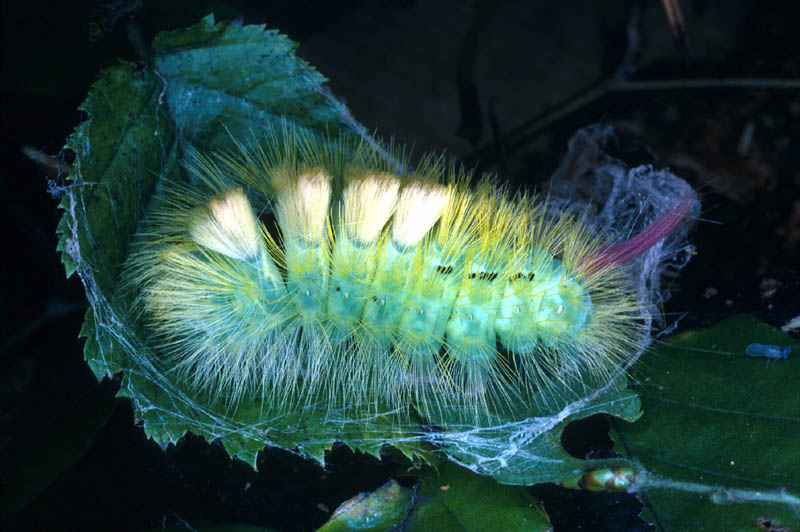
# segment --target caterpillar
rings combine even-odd
[[[476,176],[442,157],[425,156],[413,169],[400,148],[386,152],[367,141],[320,139],[285,129],[270,134],[254,146],[239,145],[235,151],[190,154],[186,166],[190,180],[166,182],[128,258],[124,278],[159,364],[190,390],[228,408],[254,401],[273,412],[287,412],[302,404],[371,405],[382,411],[412,412],[429,418],[454,407],[465,421],[476,422],[495,411],[530,402],[558,386],[605,378],[640,348],[648,333],[622,264],[661,240],[687,213],[690,202],[682,202],[626,242],[609,242],[573,217],[555,215],[544,200],[526,191],[513,193],[490,175]]]

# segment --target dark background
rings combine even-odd
[[[343,501],[362,491],[374,489],[405,465],[388,455],[380,462],[340,447],[331,452],[327,469],[282,451],[268,450],[259,459],[260,474],[228,458],[223,449],[190,436],[163,452],[136,427],[128,400],[113,398],[116,382],[97,383],[82,359],[82,343],[77,337],[86,303],[78,278],[66,279],[56,251],[57,199],[48,190],[47,174],[61,184],[53,165],[72,160],[61,148],[73,127],[86,117],[76,110],[99,70],[121,58],[137,61],[125,30],[133,20],[149,42],[157,31],[195,24],[206,13],[277,27],[301,44],[299,54],[329,78],[333,93],[346,101],[356,118],[379,134],[414,144],[417,151],[440,150],[491,171],[518,186],[534,186],[555,171],[572,133],[591,122],[614,125],[618,138],[609,148],[630,164],[650,163],[671,168],[701,191],[704,211],[692,234],[698,253],[685,271],[668,283],[673,297],[663,311],[679,330],[710,325],[737,312],[752,313],[778,328],[800,313],[800,44],[796,31],[800,14],[795,1],[682,1],[686,35],[675,39],[660,2],[528,1],[260,1],[142,2],[140,10],[113,23],[100,2],[81,1],[48,3],[33,0],[2,5],[2,92],[0,134],[4,243],[0,337],[0,491],[14,481],[32,485],[27,506],[0,521],[6,530],[128,530],[234,522],[260,524],[282,530],[314,530]],[[637,517],[639,506],[633,496],[586,494],[542,486],[531,489],[544,501],[556,530],[649,530]],[[567,430],[564,443],[575,455],[608,452],[607,421],[598,416]],[[655,82],[629,91],[604,91],[598,87],[612,79]],[[22,154],[25,146],[53,158],[42,166]],[[692,83],[715,78],[729,80],[722,84]],[[638,40],[638,53],[632,54],[630,34]],[[675,81],[668,89],[656,82]]]

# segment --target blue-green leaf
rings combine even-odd
[[[744,531],[800,529],[800,365],[800,352],[781,361],[749,356],[745,352],[749,344],[756,343],[785,346],[799,343],[751,316],[736,316],[707,330],[691,331],[669,340],[643,358],[644,379],[637,387],[642,399],[645,415],[635,424],[617,424],[615,434],[618,451],[642,465],[653,488],[643,492],[644,517],[665,530],[719,530]]]

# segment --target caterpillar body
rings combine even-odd
[[[284,412],[311,401],[329,405],[372,404],[383,410],[415,411],[425,417],[453,407],[472,422],[489,412],[531,400],[557,385],[604,378],[637,350],[648,333],[620,263],[662,238],[684,216],[687,206],[678,206],[628,243],[608,243],[574,218],[553,216],[545,203],[525,192],[513,194],[486,175],[470,188],[471,173],[429,155],[413,171],[365,142],[321,141],[287,131],[269,136],[260,147],[191,157],[187,166],[194,184],[168,183],[153,211],[150,224],[138,237],[126,267],[126,286],[135,293],[135,309],[142,314],[158,362],[195,391],[231,408],[243,401],[260,401],[267,409]]]

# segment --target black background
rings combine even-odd
[[[707,326],[738,312],[752,313],[778,327],[800,312],[800,90],[773,88],[680,88],[607,94],[545,124],[542,131],[500,156],[492,143],[516,127],[529,122],[616,73],[626,49],[626,26],[633,9],[642,8],[641,55],[631,80],[742,79],[800,79],[800,41],[795,32],[800,17],[795,2],[682,2],[687,21],[688,49],[674,42],[660,2],[565,2],[557,9],[549,2],[320,2],[269,2],[145,2],[134,18],[149,42],[157,31],[191,25],[208,12],[280,29],[301,44],[299,52],[331,80],[331,88],[367,126],[424,149],[443,149],[497,173],[518,186],[536,186],[556,168],[572,132],[596,121],[614,125],[619,135],[611,149],[630,164],[649,162],[671,168],[701,191],[704,211],[692,234],[698,253],[681,275],[668,283],[673,297],[664,310],[668,320],[679,320],[679,329]],[[55,4],[33,1],[2,4],[2,91],[0,136],[4,242],[0,367],[0,480],[4,487],[24,459],[45,460],[61,434],[70,433],[69,419],[90,404],[98,419],[83,448],[73,449],[74,461],[22,510],[0,520],[6,530],[129,530],[235,522],[259,524],[282,530],[312,530],[324,522],[337,505],[361,491],[372,490],[405,465],[388,454],[381,462],[341,447],[330,453],[327,469],[283,451],[269,450],[259,457],[259,473],[229,459],[222,448],[188,436],[164,452],[136,427],[128,400],[113,398],[116,382],[97,383],[82,359],[82,341],[77,340],[85,302],[78,278],[66,279],[56,250],[57,199],[48,193],[47,170],[24,156],[21,147],[30,146],[69,163],[70,155],[60,150],[73,127],[86,117],[76,110],[99,70],[121,57],[136,61],[123,24],[109,25],[99,1],[60,2]],[[542,486],[531,488],[545,503],[556,530],[649,530],[638,518],[639,504],[631,495],[586,494]],[[609,453],[606,419],[597,416],[569,428],[564,437],[568,449],[578,455]],[[505,32],[504,21],[527,18],[533,11],[542,23]],[[738,149],[744,129],[753,127],[753,140],[743,152]],[[97,26],[108,29],[102,40],[89,39]],[[487,145],[479,161],[470,156]],[[463,51],[474,67],[465,69]]]

